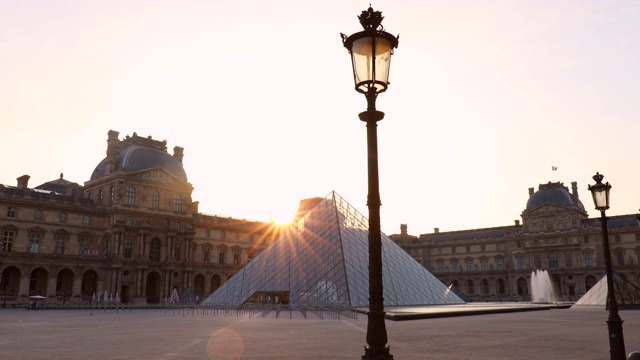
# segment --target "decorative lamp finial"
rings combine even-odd
[[[359,21],[365,30],[383,30],[381,23],[384,18],[379,11],[374,11],[370,4],[368,10],[362,11],[361,15],[358,16]]]

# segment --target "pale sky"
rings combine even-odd
[[[0,120],[2,135],[1,184],[15,185],[17,176],[29,174],[31,188],[65,174],[65,179],[83,184],[105,155],[108,130],[120,131],[120,138],[133,133],[167,141],[170,153],[175,145],[185,147],[184,166],[202,213],[264,221],[292,218],[300,200],[336,192],[367,216],[366,126],[356,116],[367,108],[365,98],[354,90],[350,59],[338,33],[351,34],[361,30],[357,17],[370,2],[347,0],[305,1],[296,0],[120,1],[5,0],[0,2]],[[374,10],[383,11],[385,30],[400,35],[399,46],[392,59],[389,90],[378,97],[377,108],[387,114],[378,126],[382,231],[388,234],[399,233],[401,224],[408,224],[409,234],[459,230],[510,225],[522,215],[530,188],[549,181],[578,182],[580,197],[591,216],[597,216],[587,188],[597,170],[613,185],[610,215],[637,213],[640,206],[638,151],[640,121],[640,1],[471,1],[385,0],[372,3]]]

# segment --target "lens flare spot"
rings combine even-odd
[[[240,359],[244,352],[244,341],[241,335],[232,329],[225,328],[211,334],[207,347],[207,351],[209,359],[222,360],[233,360]]]

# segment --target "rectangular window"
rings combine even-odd
[[[572,267],[572,254],[570,253],[565,253],[565,267],[569,268]]]
[[[470,246],[466,246],[466,252],[469,253],[471,251]]]
[[[43,219],[43,215],[42,210],[38,209],[37,208],[34,212],[34,220],[41,221]]]
[[[440,272],[444,272],[445,268],[444,266],[444,262],[441,260],[437,262],[437,271]]]
[[[154,209],[158,209],[159,207],[159,201],[160,201],[159,197],[159,192],[155,190],[152,192],[151,207]]]
[[[542,259],[541,255],[534,255],[534,267],[537,269],[541,269],[542,267]]]
[[[80,253],[83,255],[90,255],[90,247],[89,249],[90,242],[90,238],[86,237],[82,237],[80,240]]]
[[[220,230],[220,237],[221,239],[225,239],[226,237],[226,233],[223,229],[221,232]]]
[[[83,225],[86,226],[90,225],[90,216],[86,215],[84,215],[83,218]]]
[[[127,219],[127,226],[131,227],[134,226],[134,220],[132,216],[128,216]]]
[[[181,245],[180,243],[176,243],[174,247],[174,256],[177,261],[180,261],[181,259]]]
[[[496,251],[502,251],[502,247],[501,245],[503,244],[496,244]]]
[[[473,264],[472,260],[468,259],[470,260],[466,260],[466,271],[470,272],[473,271]]]
[[[452,247],[451,249],[451,253],[455,254],[456,252],[456,247]]]
[[[524,260],[522,256],[518,256],[517,259],[517,268],[520,270],[524,269]]]
[[[623,251],[620,251],[616,252],[617,265],[624,265],[624,253]]]
[[[593,264],[592,254],[590,253],[585,253],[585,265],[588,266],[592,266]]]
[[[452,261],[452,270],[453,272],[457,272],[459,271],[458,266],[458,262],[456,261]]]
[[[206,264],[210,263],[211,259],[211,249],[209,248],[205,248],[204,251],[204,263]]]
[[[67,214],[63,212],[60,212],[59,215],[59,222],[61,223],[65,223],[67,222],[67,218],[68,218]]]
[[[219,252],[219,264],[225,264],[226,262],[226,251],[222,250],[220,251]]]
[[[174,206],[174,210],[175,212],[179,212],[182,211],[182,196],[179,194],[177,194],[175,198]]]
[[[482,258],[484,259],[481,259],[481,265],[482,271],[487,271],[488,269],[489,268],[487,266],[488,262],[486,258]]]
[[[55,246],[54,253],[60,255],[64,254],[65,250],[65,245],[66,235],[62,235],[58,234],[59,235],[55,235]]]
[[[41,237],[42,239],[42,234],[40,233],[30,233],[29,236],[29,242],[27,250],[27,252],[34,253],[38,253],[39,251],[39,244]]]
[[[233,263],[237,265],[238,264],[240,263],[240,252],[238,251],[234,251]]]
[[[486,248],[486,247],[483,243],[481,246],[481,251],[484,252]]]
[[[504,270],[504,262],[502,257],[498,257],[497,260],[497,270],[501,271]]]
[[[205,231],[205,238],[210,238],[210,231],[211,230],[207,229]]]
[[[7,252],[11,252],[12,248],[12,244],[15,233],[12,231],[3,231],[2,234],[2,251]]]
[[[132,256],[132,240],[130,239],[125,239],[124,244],[124,255],[123,253],[124,258],[131,258]]]
[[[558,254],[554,252],[550,253],[548,258],[549,264],[549,268],[558,268],[559,266],[559,261]]]
[[[15,216],[15,208],[13,207],[9,207],[7,211],[7,217],[10,218],[14,218]]]

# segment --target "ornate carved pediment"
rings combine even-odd
[[[140,174],[139,177],[146,180],[150,180],[155,181],[171,184],[175,184],[176,182],[173,176],[164,171],[160,169],[151,169],[153,170],[146,171]]]

